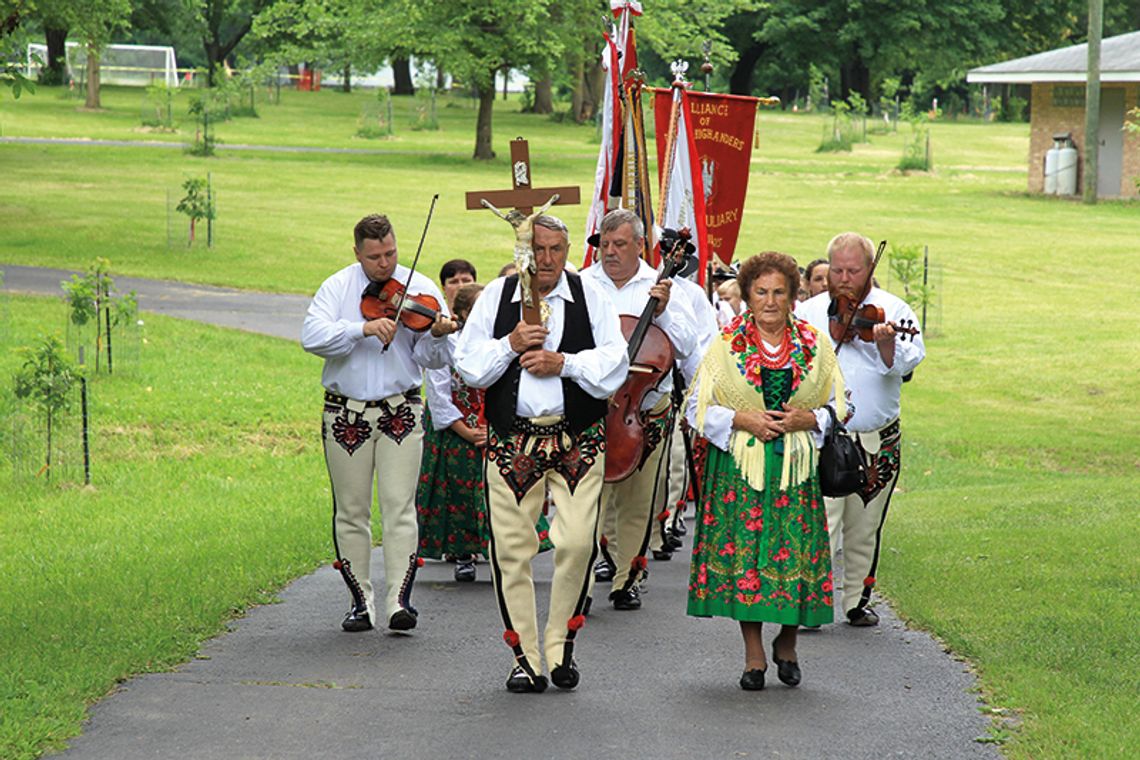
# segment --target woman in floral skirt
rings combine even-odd
[[[485,507],[482,458],[487,439],[487,429],[483,414],[483,391],[468,387],[453,369],[428,370],[426,386],[428,409],[425,415],[425,437],[416,501],[419,524],[419,553],[421,557],[440,559],[452,556],[456,562],[454,576],[457,581],[470,582],[476,579],[475,555],[486,556],[489,538]],[[467,284],[458,289],[451,308],[457,318],[465,321],[483,285]],[[551,548],[546,518],[542,516],[536,528],[543,550]]]
[[[796,649],[797,627],[833,622],[832,584],[826,515],[817,475],[817,451],[831,418],[824,407],[833,396],[841,419],[846,415],[842,379],[831,344],[791,312],[799,289],[799,270],[794,258],[770,251],[753,257],[742,265],[738,279],[748,309],[726,326],[710,347],[694,383],[688,407],[689,421],[710,443],[698,513],[688,598],[690,616],[723,616],[739,621],[744,641],[745,669],[739,684],[746,690],[763,689],[767,663],[761,628],[766,621],[781,626],[771,645],[779,679],[790,687],[799,684],[801,676]]]

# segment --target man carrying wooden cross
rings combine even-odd
[[[454,351],[457,369],[469,386],[487,388],[485,406],[489,429],[485,477],[491,538],[490,558],[496,594],[505,629],[504,639],[516,656],[506,685],[509,692],[540,693],[547,685],[540,648],[531,562],[540,545],[534,529],[548,485],[557,508],[549,535],[555,546],[550,606],[544,639],[545,657],[553,683],[563,689],[575,688],[580,678],[573,654],[575,636],[583,624],[590,570],[597,550],[599,503],[604,472],[606,399],[623,383],[629,365],[616,309],[589,282],[564,270],[569,244],[567,227],[555,217],[541,215],[511,220],[518,233],[523,223],[531,226],[534,270],[530,282],[539,303],[527,309],[518,276],[500,277],[487,286],[473,308]]]

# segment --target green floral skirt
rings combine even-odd
[[[731,455],[710,444],[702,491],[702,504],[697,513],[688,600],[688,614],[695,616],[721,616],[747,622],[769,622],[788,625],[819,625],[833,622],[831,564],[825,507],[816,476],[785,491],[778,490],[783,455],[774,452],[775,443],[766,443],[765,454],[766,489],[760,493],[747,484]]]
[[[419,480],[416,493],[416,504],[419,527],[419,553],[422,557],[439,559],[446,555],[456,556],[479,555],[487,557],[490,535],[485,506],[482,452],[450,429],[432,430],[429,414],[425,414],[425,433]],[[541,551],[552,549],[547,518],[541,514],[536,527]]]

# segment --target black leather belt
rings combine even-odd
[[[350,399],[348,397],[326,390],[324,396],[325,402],[335,404],[341,406],[345,406]],[[402,394],[407,401],[415,402],[419,402],[421,392],[419,388],[414,388],[404,392]],[[367,408],[378,408],[385,404],[386,399],[373,400],[361,402]]]

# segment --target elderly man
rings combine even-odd
[[[672,399],[673,377],[670,371],[645,397],[639,410],[645,436],[642,458],[636,470],[622,482],[607,483],[603,489],[603,524],[612,514],[613,532],[606,535],[608,552],[615,566],[608,598],[616,610],[634,610],[642,607],[638,583],[646,565],[646,554],[655,514],[655,507],[664,497],[661,487],[661,464],[672,424]],[[685,298],[670,298],[673,285],[671,278],[658,281],[658,272],[641,258],[644,248],[644,227],[637,215],[627,209],[617,209],[604,216],[599,229],[600,264],[588,268],[582,273],[583,280],[595,283],[622,315],[640,316],[651,298],[657,299],[652,322],[664,332],[673,346],[676,360],[684,362],[698,349],[697,321]]]
[[[324,411],[321,431],[333,495],[333,540],[337,566],[349,589],[352,604],[341,625],[350,633],[372,629],[376,616],[370,570],[372,488],[377,483],[383,532],[385,575],[384,618],[391,630],[408,631],[417,625],[417,614],[409,599],[417,566],[418,533],[414,500],[422,448],[423,435],[420,391],[423,369],[446,367],[451,359],[448,335],[457,325],[440,315],[429,333],[415,333],[389,318],[367,319],[361,315],[362,293],[375,292],[392,278],[408,287],[409,294],[425,293],[441,299],[440,292],[429,279],[399,264],[395,234],[387,217],[373,214],[360,220],[354,230],[356,262],[329,277],[316,292],[303,323],[301,341],[304,349],[323,358]]]
[[[852,231],[835,236],[827,246],[829,290],[798,305],[796,313],[824,334],[829,335],[829,313],[834,300],[843,297],[858,305],[873,304],[882,307],[887,321],[875,325],[870,343],[857,337],[836,347],[837,357],[846,383],[851,414],[846,426],[863,452],[868,478],[863,490],[843,498],[825,498],[833,557],[842,539],[844,574],[842,604],[848,623],[855,626],[876,626],[880,619],[869,605],[875,583],[884,521],[899,474],[901,450],[900,395],[902,382],[926,356],[921,336],[909,336],[896,330],[895,325],[918,322],[914,312],[904,301],[872,285],[873,246],[869,239]]]
[[[525,323],[517,274],[490,282],[474,306],[455,348],[456,367],[467,384],[487,389],[485,403],[489,432],[485,477],[490,526],[492,575],[505,630],[504,639],[516,657],[506,685],[509,692],[542,692],[548,684],[542,668],[531,562],[540,545],[534,529],[548,486],[557,509],[549,535],[554,544],[554,572],[544,646],[551,681],[561,689],[574,689],[580,679],[573,653],[575,638],[584,621],[590,568],[596,553],[601,493],[605,467],[605,400],[621,386],[629,364],[616,310],[592,283],[564,270],[569,244],[566,225],[552,216],[535,217],[532,245],[536,270],[530,281],[544,304],[542,325]]]

